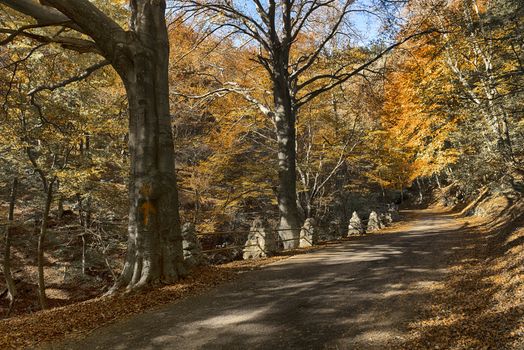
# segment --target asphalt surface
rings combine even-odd
[[[271,349],[382,349],[388,344],[405,336],[408,323],[416,319],[417,306],[430,297],[424,286],[446,276],[454,251],[468,244],[466,235],[458,222],[448,215],[421,211],[402,232],[372,235],[356,238],[307,254],[299,255],[252,272],[247,272],[238,279],[208,292],[114,324],[96,331],[83,340],[75,340],[51,348],[58,349]]]

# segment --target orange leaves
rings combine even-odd
[[[177,165],[180,170],[178,179],[181,187],[182,214],[185,220],[198,221],[200,229],[212,230],[232,219],[226,217],[240,208],[256,206],[259,200],[269,198],[272,193],[271,184],[273,176],[271,163],[271,121],[239,93],[227,89],[236,88],[241,89],[257,100],[266,103],[272,95],[268,94],[270,86],[267,74],[251,59],[257,55],[248,47],[239,48],[230,39],[206,34],[199,29],[199,24],[194,22],[192,29],[181,23],[175,23],[171,28],[171,62],[170,79],[173,92],[171,102],[172,114],[176,116],[175,124],[177,148],[180,152]]]
[[[384,183],[395,184],[409,186],[414,179],[423,176],[429,176],[440,171],[446,166],[456,161],[458,157],[457,152],[451,148],[447,143],[451,134],[456,130],[457,120],[449,115],[444,107],[449,101],[449,97],[445,96],[444,92],[452,90],[442,73],[447,69],[442,61],[435,58],[438,48],[427,44],[418,46],[416,42],[411,45],[409,54],[398,53],[394,57],[394,65],[385,85],[384,100],[381,121],[383,131],[376,141],[381,151],[377,161],[377,167],[374,174],[370,175],[373,179],[380,178]],[[379,164],[389,164],[385,167]]]

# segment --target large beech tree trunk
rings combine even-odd
[[[112,289],[135,289],[150,285],[173,282],[186,273],[183,263],[182,246],[174,156],[174,145],[169,107],[168,66],[169,49],[167,32],[164,14],[165,10],[163,2],[145,1],[136,1],[135,6],[136,16],[132,25],[139,37],[128,44],[132,54],[126,53],[126,63],[118,69],[126,88],[129,105],[129,144],[131,163],[129,198],[130,204],[128,249],[124,270]]]
[[[88,36],[91,40],[75,40],[73,45],[66,43],[65,47],[82,52],[94,52],[105,57],[122,78],[126,89],[129,105],[129,144],[131,159],[129,194],[130,201],[128,250],[124,269],[111,291],[123,289],[129,290],[160,283],[171,283],[186,273],[184,269],[174,159],[174,146],[169,108],[168,89],[168,71],[169,47],[165,16],[166,0],[128,0],[131,15],[129,30],[125,30],[90,0],[47,0],[41,3],[30,0],[0,0],[4,4],[35,19],[39,24],[63,26]],[[53,38],[47,40],[61,42],[61,38]]]
[[[287,69],[283,68],[288,66],[282,62],[276,62],[274,70],[276,72],[273,78],[274,108],[274,116],[278,148],[278,192],[277,197],[280,216],[279,233],[285,249],[297,248],[299,244],[299,232],[301,226],[297,202],[296,161],[296,113],[294,109],[288,85]]]

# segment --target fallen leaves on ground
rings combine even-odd
[[[236,278],[240,272],[251,270],[288,258],[293,254],[306,253],[316,248],[310,248],[288,252],[282,256],[277,256],[265,259],[238,261],[216,266],[206,266],[195,269],[190,276],[173,285],[166,286],[161,288],[123,295],[107,297],[102,297],[62,307],[38,312],[34,314],[0,321],[0,349],[16,349],[33,347],[37,344],[60,340],[66,337],[80,336],[109,323],[128,316],[140,313],[152,308],[181,300],[190,296],[199,294],[213,287]]]
[[[472,234],[479,235],[475,249],[468,249],[458,252],[454,260],[458,262],[452,269],[447,280],[433,284],[427,290],[432,296],[431,304],[419,305],[420,319],[410,325],[411,331],[409,338],[400,343],[392,344],[392,348],[399,349],[524,349],[524,246],[523,209],[524,205],[521,201],[506,213],[506,217],[472,227]],[[513,221],[519,216],[519,220]]]

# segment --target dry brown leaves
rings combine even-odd
[[[475,230],[478,237],[476,249],[461,251],[456,258],[457,264],[453,267],[449,278],[445,281],[433,284],[428,291],[432,293],[432,304],[420,306],[420,319],[411,325],[411,337],[401,344],[396,344],[394,348],[413,349],[524,349],[524,236],[522,203],[518,204],[509,210],[508,216],[479,225]],[[520,215],[520,219],[514,220]]]
[[[213,287],[236,278],[240,272],[256,269],[262,266],[288,258],[291,254],[289,253],[285,256],[279,256],[266,259],[239,261],[217,266],[210,266],[199,268],[193,271],[192,275],[176,284],[138,293],[108,297],[102,297],[54,309],[38,312],[28,316],[16,317],[11,319],[0,321],[0,349],[16,349],[33,347],[39,343],[55,341],[68,337],[79,336],[107,324],[131,315],[140,313],[152,308],[181,300],[189,296],[201,293]],[[303,253],[310,250],[300,250],[293,253]]]

